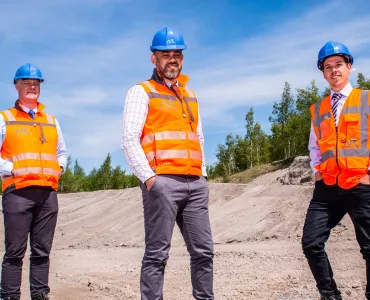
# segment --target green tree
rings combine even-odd
[[[73,169],[73,179],[74,179],[72,188],[73,192],[78,192],[87,191],[88,189],[87,183],[87,179],[84,171],[82,167],[79,163],[78,160],[76,160]]]
[[[64,193],[68,193],[73,191],[72,185],[73,187],[74,178],[72,170],[71,171],[72,159],[70,155],[69,155],[67,159],[67,163],[66,168],[64,172],[59,180],[58,189],[59,192]]]
[[[275,129],[275,134],[278,134],[280,139],[275,140],[281,144],[279,148],[284,150],[280,155],[280,159],[289,157],[291,154],[291,150],[292,146],[290,137],[287,131],[287,127],[289,119],[290,119],[294,112],[294,99],[291,93],[291,87],[289,83],[285,82],[283,91],[280,102],[274,102],[272,114],[269,119],[273,124],[278,125],[273,128]],[[280,130],[279,134],[276,130]]]
[[[308,154],[308,143],[311,125],[311,115],[310,108],[312,104],[319,102],[323,98],[319,95],[318,88],[314,80],[312,80],[309,86],[304,89],[297,89],[296,104],[296,109],[294,114],[291,118],[289,122],[289,131],[292,135],[294,141],[295,149],[293,155],[303,155]]]
[[[370,78],[365,78],[365,77],[362,73],[358,73],[357,84],[358,84],[358,88],[365,90],[370,90]]]
[[[112,183],[111,179],[112,175],[111,156],[109,152],[106,158],[103,163],[98,170],[96,176],[96,189],[99,190],[104,190],[111,189],[112,187]]]
[[[128,187],[128,184],[126,178],[125,171],[120,168],[122,167],[118,166],[117,166],[112,170],[111,187],[113,189],[123,189]]]

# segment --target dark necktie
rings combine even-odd
[[[32,110],[31,109],[28,113],[31,117],[33,120],[35,117],[35,112]]]
[[[342,97],[342,94],[338,93],[334,93],[332,96],[332,111],[334,118],[336,124],[337,118],[337,109],[339,101]]]

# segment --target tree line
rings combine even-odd
[[[227,182],[230,175],[243,171],[258,165],[302,155],[308,155],[308,142],[311,123],[310,106],[331,93],[328,86],[321,95],[314,80],[304,89],[297,89],[297,93],[293,97],[291,85],[285,81],[280,101],[274,102],[271,115],[269,119],[271,126],[271,134],[266,134],[259,123],[255,122],[253,107],[250,108],[245,117],[245,136],[228,134],[224,143],[217,146],[216,153],[217,163],[207,166],[208,178],[222,177]],[[71,156],[68,157],[66,169],[59,182],[58,192],[62,193],[83,192],[112,189],[121,189],[139,186],[139,179],[132,174],[128,174],[119,166],[113,167],[109,153],[99,168],[94,168],[87,175],[77,159],[73,162]],[[370,90],[370,78],[365,78],[363,74],[359,73],[357,79],[357,87]]]
[[[86,174],[83,168],[76,159],[73,163],[71,156],[68,157],[66,169],[59,181],[58,192],[63,193],[82,192],[113,189],[123,189],[138,186],[139,182],[138,178],[132,174],[126,174],[126,171],[119,166],[113,168],[111,162],[111,156],[109,153],[99,168],[93,168],[89,174]]]
[[[230,175],[246,170],[260,164],[270,163],[274,161],[281,160],[301,155],[308,155],[308,144],[311,122],[310,106],[330,94],[330,88],[327,86],[321,95],[314,80],[304,89],[296,89],[296,94],[293,95],[291,85],[286,81],[284,85],[280,100],[274,102],[269,122],[271,123],[271,134],[266,134],[259,123],[254,121],[254,114],[253,107],[250,108],[245,117],[245,136],[229,134],[227,135],[224,143],[217,146],[216,153],[217,163],[207,166],[208,178],[222,177],[226,182]],[[357,79],[357,87],[363,89],[370,90],[370,78],[366,78],[362,73],[359,73]]]

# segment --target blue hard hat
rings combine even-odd
[[[42,76],[42,74],[39,68],[32,64],[28,63],[24,65],[18,68],[18,69],[16,72],[13,83],[15,84],[17,80],[22,79],[37,79],[41,82],[45,81],[44,80]]]
[[[320,50],[318,56],[317,66],[321,71],[323,70],[323,66],[322,65],[325,59],[329,57],[334,55],[338,55],[343,56],[347,58],[349,63],[353,65],[353,57],[346,46],[343,44],[338,42],[330,41],[329,40]]]
[[[150,49],[153,53],[154,51],[155,50],[185,50],[186,48],[183,37],[179,32],[169,27],[165,27],[159,31],[155,34],[152,41],[152,46],[151,44]]]

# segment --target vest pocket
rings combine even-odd
[[[359,145],[361,136],[360,135],[360,119],[358,115],[355,115],[349,114],[344,116],[344,123],[343,125],[346,129],[345,134],[346,132],[346,140],[344,145],[342,145],[346,148],[358,148],[361,146]]]

